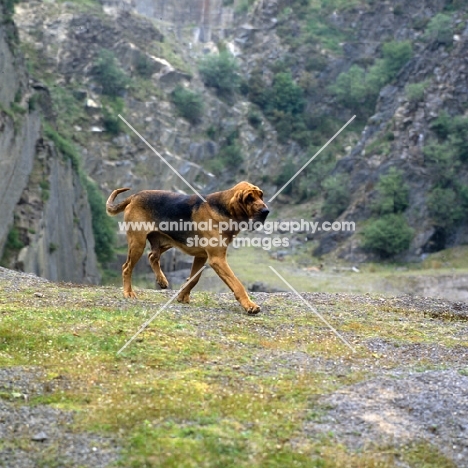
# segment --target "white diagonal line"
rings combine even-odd
[[[180,289],[171,297],[169,301],[162,306],[150,319],[145,322],[137,332],[133,335],[131,339],[127,341],[123,347],[116,353],[119,354],[149,325],[163,310],[169,306],[182,290],[202,272],[207,266],[203,266],[194,276],[188,279],[186,283],[184,283]]]
[[[342,341],[354,352],[356,351],[351,344],[338,333],[336,329],[332,327],[314,307],[302,297],[290,283],[282,276],[271,266],[268,267],[300,298],[302,302],[318,316],[333,332],[338,338]]]
[[[177,171],[165,158],[161,156],[159,152],[150,144],[147,141],[132,125],[128,123],[126,119],[119,114],[118,116],[137,136],[157,155],[174,173],[192,189],[194,193],[198,195],[204,202],[206,202],[205,198]]]
[[[316,156],[318,156],[347,126],[355,119],[356,115],[354,115],[334,136],[330,138],[326,144],[318,151],[316,152],[314,156],[297,171],[295,175],[294,175],[270,198],[267,202],[270,202],[276,198],[284,189],[291,182],[314,160]]]

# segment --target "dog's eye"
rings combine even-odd
[[[248,194],[245,200],[247,202],[245,203],[250,203],[254,201],[254,198],[252,194]]]

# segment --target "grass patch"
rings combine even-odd
[[[191,306],[172,304],[120,355],[115,354],[136,331],[171,296],[165,293],[140,289],[140,302],[122,300],[120,288],[70,286],[48,283],[31,286],[0,280],[2,291],[0,295],[0,366],[28,365],[44,368],[51,391],[41,397],[33,397],[30,404],[47,404],[63,409],[79,410],[75,430],[89,430],[119,435],[123,446],[121,466],[161,466],[168,467],[193,466],[262,467],[389,466],[371,464],[383,458],[377,451],[368,448],[359,454],[348,452],[330,438],[316,441],[304,436],[302,426],[312,413],[322,411],[316,403],[319,396],[369,377],[365,364],[371,357],[357,341],[358,354],[354,355],[308,311],[297,301],[279,296],[263,298],[263,313],[255,318],[244,315],[232,296],[213,296],[205,292],[195,293]],[[401,343],[423,341],[431,343],[447,342],[457,328],[457,323],[440,324],[413,312],[409,314],[387,302],[382,308],[371,301],[360,305],[358,314],[352,299],[330,296],[325,300],[318,300],[316,306],[339,331],[349,337],[357,333],[360,342],[369,337],[394,337],[397,329]],[[289,358],[298,354],[319,359],[339,360],[354,368],[345,377],[337,375],[338,370],[324,371],[312,366],[296,364]],[[384,357],[378,357],[390,367],[400,365]],[[62,389],[55,384],[64,379],[68,384]],[[399,320],[406,317],[404,330]],[[39,289],[43,297],[33,295]]]

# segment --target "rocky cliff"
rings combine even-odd
[[[3,264],[55,280],[95,283],[100,279],[95,253],[90,211],[85,190],[76,171],[71,164],[53,144],[45,138],[41,118],[45,113],[40,110],[50,107],[47,89],[30,80],[23,57],[20,51],[16,29],[3,9],[0,27],[0,68],[2,78],[0,88],[0,210],[1,214],[0,233],[0,249],[3,253]]]
[[[57,117],[57,132],[78,149],[84,172],[94,180],[105,195],[118,186],[130,186],[134,191],[150,187],[188,192],[187,187],[145,142],[116,116],[120,115],[198,190],[207,191],[225,188],[241,178],[260,184],[271,195],[355,113],[357,121],[305,170],[271,207],[285,217],[293,204],[304,203],[307,217],[356,221],[359,232],[319,235],[314,239],[316,256],[333,253],[354,262],[380,258],[375,250],[363,247],[362,230],[377,216],[375,207],[381,181],[395,166],[410,194],[403,211],[396,213],[412,233],[411,243],[397,254],[404,259],[419,259],[428,252],[465,242],[465,167],[462,159],[456,161],[457,177],[444,185],[436,176],[443,171],[439,155],[459,137],[465,113],[466,9],[459,0],[420,0],[408,6],[400,1],[318,2],[299,0],[169,2],[162,1],[44,2],[36,0],[17,4],[14,18],[19,30],[21,47],[38,86],[47,89],[51,96],[50,114]],[[234,55],[239,66],[240,84],[236,92],[225,94],[206,84],[199,70],[200,62],[225,50]],[[105,52],[111,55],[112,73],[121,70],[125,84],[111,97],[97,77],[96,67]],[[192,121],[183,114],[174,99],[175,89],[191,90],[203,104],[202,116]],[[435,203],[439,192],[447,203],[461,206],[448,223],[439,213],[445,210]],[[446,115],[458,124],[442,131],[440,123]],[[32,250],[20,257],[26,266],[33,264]],[[62,243],[48,240],[49,246]],[[35,111],[27,111],[29,120]]]

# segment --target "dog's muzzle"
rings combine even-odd
[[[266,208],[262,208],[254,217],[255,221],[259,221],[263,223],[266,219],[269,213],[270,212],[268,208],[264,207]]]

